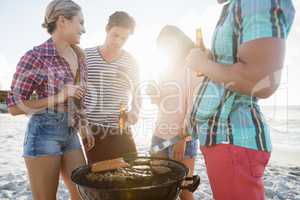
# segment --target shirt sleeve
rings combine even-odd
[[[258,0],[244,1],[238,0],[235,10],[235,22],[239,30],[240,34],[240,44],[253,40],[263,38],[271,38],[269,37],[277,38],[286,39],[289,33],[292,24],[294,19],[295,10],[291,1],[292,0],[277,1],[279,0]]]
[[[14,74],[11,86],[11,89],[9,93],[8,92],[7,103],[8,107],[11,107],[20,103],[25,100],[29,100],[33,92],[37,87],[39,85],[40,85],[43,80],[41,71],[39,69],[39,63],[36,57],[34,56],[32,51],[29,51],[22,57],[17,65],[15,74]]]

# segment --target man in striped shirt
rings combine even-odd
[[[89,163],[93,163],[102,160],[110,159],[131,154],[136,154],[136,148],[129,129],[128,134],[119,134],[119,128],[120,106],[125,105],[131,110],[127,112],[127,122],[131,125],[135,124],[138,119],[139,110],[141,103],[139,99],[139,93],[137,88],[139,80],[139,72],[137,64],[134,58],[129,53],[122,49],[129,36],[134,32],[135,22],[133,18],[126,13],[119,11],[112,14],[109,19],[106,29],[106,39],[103,45],[85,49],[88,71],[87,92],[85,98],[86,113],[88,124],[86,131],[92,131],[95,136],[95,147],[86,147],[86,153]]]
[[[213,195],[216,200],[264,200],[264,187],[262,179],[264,171],[270,157],[271,145],[269,129],[258,105],[258,98],[267,98],[275,92],[279,84],[280,74],[284,63],[285,43],[293,21],[295,11],[291,0],[227,0],[215,30],[212,49],[212,57],[207,52],[197,49],[192,50],[187,65],[206,76],[196,98],[190,120],[189,133],[200,138],[201,150],[204,156]],[[217,0],[223,3],[224,0]]]

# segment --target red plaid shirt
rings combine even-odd
[[[19,104],[25,100],[29,100],[31,95],[32,95],[34,91],[37,95],[38,99],[46,98],[46,97],[55,95],[63,88],[65,84],[70,83],[74,83],[74,77],[66,60],[60,56],[54,46],[52,38],[49,39],[49,40],[27,52],[20,60],[17,66],[16,72],[15,72],[11,86],[11,90],[7,98],[7,103],[8,107],[10,107]],[[86,64],[84,59],[79,59],[80,75],[80,85],[86,86],[87,73]]]

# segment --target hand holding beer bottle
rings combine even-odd
[[[199,29],[196,29],[196,47],[201,49],[201,50],[205,51],[205,49],[206,49],[204,44],[203,39],[202,29],[201,28],[197,28]]]
[[[204,44],[203,39],[202,29],[201,28],[197,28],[199,29],[196,29],[196,48],[200,48],[202,51],[206,51],[204,50],[206,49]],[[200,77],[204,75],[200,72],[196,72],[198,77]]]
[[[124,104],[122,102],[120,105],[120,109],[119,124],[119,128],[120,134],[126,133],[125,132],[125,131],[127,127],[127,119],[126,108]]]
[[[203,37],[201,28],[197,28],[199,29],[196,29],[196,42],[195,47],[197,48],[192,49],[187,57],[186,62],[186,66],[197,73],[197,76],[203,76],[203,67],[210,61],[208,60],[213,60],[213,57],[211,53],[205,46],[203,41]]]

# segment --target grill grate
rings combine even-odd
[[[86,180],[92,184],[98,187],[106,187],[111,188],[113,187],[122,188],[146,186],[150,186],[168,182],[174,180],[174,178],[178,178],[178,172],[170,167],[168,161],[161,161],[139,160],[135,160],[134,162],[130,163],[130,167],[122,168],[110,171],[105,172],[95,173],[91,172],[86,175]]]

